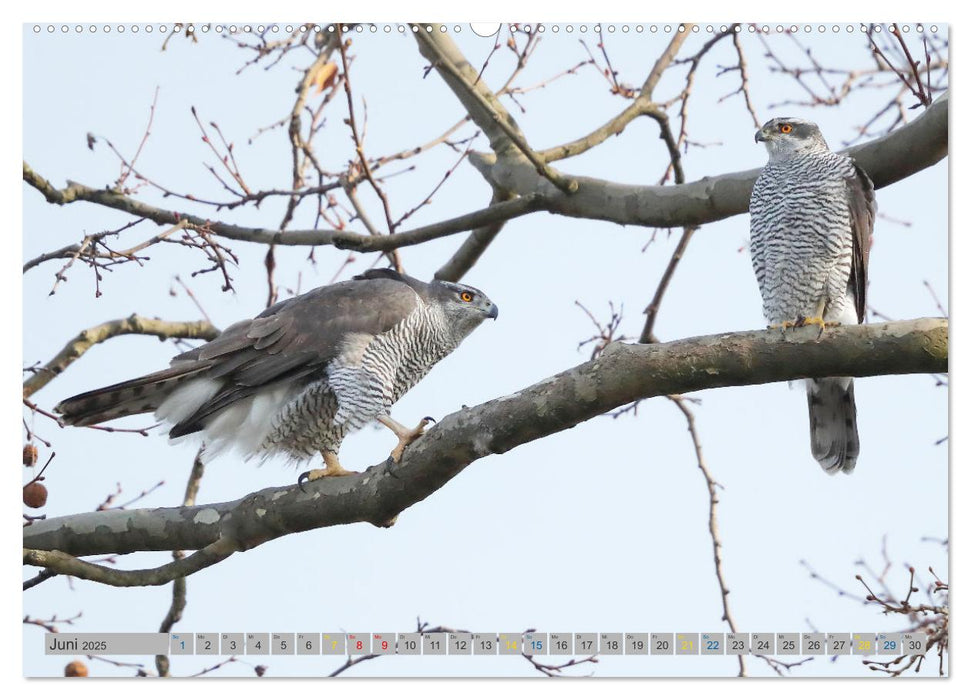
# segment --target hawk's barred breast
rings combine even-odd
[[[846,306],[853,247],[849,210],[847,206],[846,179],[853,176],[854,166],[849,158],[828,151],[798,156],[768,163],[754,186],[751,202],[751,250],[754,270],[763,296],[763,311],[769,323],[776,324],[815,314],[817,303],[825,300],[825,320],[839,320]]]
[[[416,311],[386,332],[374,337],[355,338],[351,342],[362,344],[359,352],[350,352],[346,358],[340,356],[328,365],[325,377],[310,384],[279,413],[261,446],[263,452],[283,451],[297,459],[305,459],[320,451],[336,451],[346,434],[363,427],[379,415],[387,414],[394,403],[424,377],[436,363],[449,354],[459,343],[450,336],[445,320],[437,310],[422,303]]]

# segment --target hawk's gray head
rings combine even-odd
[[[441,306],[441,310],[449,321],[448,325],[456,340],[461,340],[487,318],[496,319],[498,315],[498,308],[482,291],[470,286],[442,280],[434,280],[429,286],[429,292]]]
[[[755,141],[765,143],[771,160],[790,157],[794,155],[825,151],[829,150],[828,146],[816,124],[807,120],[791,117],[780,117],[768,121],[755,133]]]

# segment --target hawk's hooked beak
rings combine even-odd
[[[487,312],[487,317],[493,319],[497,319],[498,315],[498,306],[493,303],[489,309],[488,314]]]
[[[759,129],[755,134],[755,142],[757,143],[761,141],[767,141],[765,134],[763,129]]]

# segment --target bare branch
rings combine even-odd
[[[181,620],[187,601],[187,590],[186,581],[183,577],[173,580],[172,602],[159,628],[159,632],[166,633],[170,632],[174,625]],[[183,506],[189,506],[194,505],[199,486],[205,469],[202,459],[202,450],[200,449],[195,458],[189,476],[183,501]],[[168,677],[170,672],[170,664],[168,654],[156,655],[156,667],[160,677]],[[184,551],[176,550],[172,552],[173,560],[179,561],[185,558]]]
[[[218,563],[238,551],[237,546],[228,540],[219,539],[200,549],[188,557],[153,569],[123,571],[87,562],[57,550],[47,551],[23,548],[23,563],[27,565],[43,567],[59,573],[118,587],[163,585],[176,579],[181,578]]]
[[[690,35],[690,28],[694,25],[688,24],[683,26],[685,30],[674,33],[668,47],[664,50],[655,63],[651,71],[642,87],[642,93],[649,98],[653,98],[653,92],[664,73],[672,64],[675,60],[684,42]]]
[[[365,236],[348,232],[335,232],[332,238],[333,245],[340,249],[348,249],[360,252],[386,251],[401,247],[415,245],[463,231],[505,222],[511,219],[539,210],[543,209],[543,198],[538,195],[527,195],[514,199],[494,204],[486,208],[445,221],[390,236]]]
[[[695,425],[694,415],[682,396],[667,396],[679,409],[686,419],[699,469],[702,473],[707,485],[709,500],[709,511],[708,526],[713,548],[713,556],[716,576],[719,586],[723,609],[722,620],[726,622],[732,632],[739,632],[730,610],[728,600],[729,590],[722,565],[722,545],[718,529],[717,508],[719,501],[717,490],[721,485],[716,482],[708,469],[703,455],[701,443]],[[743,655],[738,655],[739,676],[745,676],[746,669]]]
[[[449,260],[436,271],[435,278],[454,282],[458,281],[474,266],[481,256],[503,228],[508,219],[503,219],[489,224],[481,225],[475,228]],[[507,202],[518,198],[499,192],[495,191],[490,203],[490,207],[502,202]]]
[[[130,317],[110,321],[82,331],[74,338],[48,363],[35,371],[34,375],[23,383],[23,397],[27,398],[47,384],[93,346],[114,337],[131,334],[151,335],[163,340],[174,338],[183,338],[213,340],[220,332],[207,321],[183,322],[172,322],[155,319],[150,319],[134,314]]]
[[[653,332],[661,303],[672,278],[686,250],[687,246],[697,229],[693,227],[686,227],[683,232],[657,287],[654,295],[644,312],[647,316],[644,327],[638,342],[643,343],[656,342],[656,337]]]
[[[498,169],[495,155],[472,152],[468,159],[498,191],[525,195],[536,194],[542,197],[542,205],[536,208],[562,215],[665,228],[699,225],[747,212],[751,189],[761,169],[717,175],[687,184],[671,186],[643,186],[627,185],[586,177],[576,177],[580,189],[568,197],[538,175],[532,166],[507,161]],[[945,92],[920,118],[883,137],[846,150],[870,176],[877,188],[894,183],[936,163],[948,154],[948,96]],[[65,204],[77,201],[88,201],[142,216],[161,224],[174,224],[185,219],[189,225],[229,239],[285,245],[330,245],[339,237],[347,237],[349,232],[321,230],[285,231],[243,227],[205,220],[196,216],[159,209],[108,190],[98,190],[73,182],[60,191],[23,163],[23,179],[42,193],[52,203]],[[459,225],[478,226],[483,222],[466,217],[450,220],[455,230],[469,230]],[[434,225],[445,228],[446,222]]]
[[[668,69],[675,59],[679,50],[689,35],[691,25],[689,24],[686,31],[682,31],[675,34],[668,46],[658,59],[640,91],[631,104],[615,117],[589,134],[562,145],[540,151],[538,155],[548,162],[575,156],[599,145],[611,137],[622,133],[628,124],[638,117],[652,112],[656,114],[662,113],[653,100],[653,92],[664,71]]]
[[[537,173],[551,183],[555,188],[568,195],[576,191],[577,185],[574,180],[564,177],[547,165],[545,160],[533,151],[511,117],[498,100],[475,76],[475,71],[462,56],[452,40],[447,34],[438,31],[438,26],[432,24],[433,32],[420,31],[415,33],[421,53],[430,61],[466,108],[470,116],[488,136],[496,153],[506,156],[511,154],[510,143],[529,162]]]

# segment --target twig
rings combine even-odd
[[[262,676],[260,669],[265,669],[265,667],[259,666],[254,666],[235,656],[230,656],[230,657],[211,666],[204,668],[188,677],[200,677],[233,663],[242,663],[253,668],[258,676]]]
[[[22,619],[23,624],[29,624],[41,627],[51,633],[57,634],[60,631],[56,625],[60,623],[69,625],[73,625],[75,621],[82,617],[82,613],[80,612],[70,618],[59,619],[56,615],[50,619],[46,620],[40,620],[26,616]]]
[[[122,172],[115,184],[116,189],[123,190],[124,183],[134,170],[134,165],[141,153],[143,148],[146,143],[151,132],[159,91],[159,87],[156,86],[151,105],[149,117],[144,134],[135,154],[131,160],[130,164],[123,164]]]
[[[26,590],[35,586],[58,575],[56,572],[49,569],[45,569],[33,577],[23,582],[23,590]]]
[[[147,489],[143,489],[139,494],[127,501],[119,505],[113,506],[111,504],[116,496],[120,495],[121,491],[120,484],[116,493],[109,497],[95,509],[100,511],[112,509],[119,510],[123,510],[147,496],[164,485],[166,481],[162,480],[157,483],[153,486]]]
[[[895,73],[899,79],[914,96],[918,99],[920,104],[926,107],[931,104],[931,100],[924,90],[920,77],[918,67],[914,61],[901,35],[895,31],[891,32],[900,44],[907,58],[911,72],[915,79],[916,87],[912,85],[905,75],[886,56],[873,39],[874,25],[870,24],[870,29],[866,34],[870,44],[873,54]]]
[[[667,47],[658,59],[633,102],[625,108],[622,112],[602,126],[588,134],[565,144],[540,151],[539,155],[548,162],[578,155],[599,145],[611,137],[622,133],[628,124],[635,119],[652,111],[659,112],[653,98],[653,92],[662,75],[674,61],[684,42],[690,34],[690,23],[686,31],[676,33]]]
[[[534,656],[523,653],[522,656],[536,669],[548,677],[563,677],[562,672],[568,668],[586,663],[599,663],[599,659],[594,655],[579,659],[573,658],[561,664],[556,665],[544,664],[537,661]]]
[[[172,598],[169,608],[159,627],[159,633],[169,633],[176,623],[181,620],[186,604],[186,580],[183,576],[173,581]],[[159,677],[168,677],[170,673],[170,663],[168,655],[160,654],[155,657],[156,667]],[[173,561],[178,562],[184,559],[185,555],[183,551],[172,551]]]
[[[85,656],[90,660],[95,660],[103,662],[116,667],[125,668],[133,668],[137,669],[137,675],[141,677],[147,677],[150,672],[145,671],[145,664],[137,662],[124,662],[100,656],[89,654]]]
[[[335,677],[341,674],[350,668],[360,663],[368,661],[377,658],[382,655],[372,654],[368,654],[353,658],[349,655],[346,662],[328,675],[328,677]]]
[[[435,279],[457,282],[472,268],[505,225],[506,220],[498,220],[496,222],[476,227],[459,248],[435,273]],[[499,203],[516,199],[512,195],[504,194],[499,190],[494,188],[493,196],[490,203],[490,207]]]
[[[23,564],[48,568],[57,572],[119,587],[146,586],[164,585],[178,578],[184,577],[215,564],[227,558],[237,551],[237,544],[222,537],[184,559],[151,569],[123,571],[90,563],[59,551],[48,551],[23,548]]]
[[[211,319],[200,302],[192,291],[181,278],[178,274],[174,279],[179,284],[202,315],[205,321],[212,326],[214,331],[218,336],[219,330],[212,323]]]
[[[173,580],[172,602],[159,628],[159,632],[164,633],[170,632],[174,625],[181,620],[187,601],[187,592],[186,579],[184,577]],[[205,467],[202,460],[203,448],[200,448],[195,457],[186,486],[183,502],[184,507],[194,505]],[[156,655],[156,667],[160,677],[168,677],[170,670],[170,663],[168,655]],[[177,550],[172,552],[173,561],[179,561],[185,558],[185,551]]]
[[[476,103],[479,109],[483,110],[491,116],[492,123],[496,125],[543,177],[549,181],[558,189],[567,194],[575,193],[578,188],[577,182],[570,178],[566,178],[549,167],[544,160],[532,150],[518,131],[508,124],[505,116],[495,109],[488,99],[480,92],[483,88],[469,82],[456,66],[455,67],[435,43],[443,39],[436,33],[430,35],[425,32],[419,32],[415,35],[420,45],[433,54],[435,67],[447,75],[462,88],[465,95]]]
[[[403,214],[395,223],[395,228],[399,227],[403,222],[423,207],[431,203],[434,196],[445,183],[455,170],[469,154],[470,145],[461,154],[455,163],[445,171],[442,177],[429,194],[417,205]]]
[[[616,334],[623,317],[623,305],[618,313],[615,309],[613,302],[609,302],[611,316],[609,321],[605,324],[601,324],[591,312],[578,301],[574,301],[575,305],[582,309],[597,329],[597,334],[579,343],[577,350],[590,343],[594,343],[591,359],[598,357],[610,343],[626,340],[625,336]]]
[[[753,120],[753,124],[755,128],[759,128],[762,122],[759,119],[752,101],[749,86],[749,78],[747,65],[742,48],[740,38],[740,34],[736,29],[737,25],[732,25],[732,32],[733,44],[738,58],[738,62],[736,66],[722,69],[718,74],[719,76],[729,71],[738,70],[740,77],[740,87],[733,92],[722,96],[718,101],[719,104],[730,97],[740,93],[742,94],[745,102],[746,108]]]
[[[644,311],[647,317],[638,342],[643,343],[653,342],[655,337],[653,332],[661,303],[677,267],[684,255],[689,242],[697,229],[693,227],[687,227],[683,229],[682,235],[672,255],[655,291],[653,298]]]
[[[774,657],[760,654],[753,655],[762,660],[779,676],[784,676],[783,670],[788,672],[793,668],[797,667],[809,662],[813,661],[816,657],[809,657],[793,662],[786,662]],[[742,657],[740,656],[740,662]]]
[[[933,288],[930,283],[926,280],[924,280],[923,283],[925,287],[928,291],[935,302],[936,306],[942,317],[948,318],[948,314],[944,308],[939,298],[936,294]]]
[[[227,190],[235,196],[242,196],[251,195],[251,191],[244,181],[235,158],[233,144],[227,142],[216,122],[210,120],[209,125],[215,130],[226,152],[224,156],[219,152],[206,130],[194,106],[190,106],[190,111],[200,130],[203,142],[207,144],[218,160],[242,190],[242,194],[233,189],[220,178],[213,167],[209,166],[209,170],[223,186]]]
[[[718,530],[717,507],[719,501],[717,490],[721,485],[715,481],[707,467],[695,424],[694,415],[681,396],[670,395],[666,397],[675,404],[685,417],[695,453],[698,468],[702,473],[707,485],[709,500],[709,509],[708,526],[712,544],[716,578],[719,585],[723,611],[722,620],[727,623],[732,632],[738,631],[729,607],[728,596],[729,592],[722,564],[722,545]],[[744,656],[738,654],[739,670],[739,677],[745,676],[746,672]]]
[[[332,238],[333,245],[339,249],[348,249],[360,252],[385,251],[407,246],[415,245],[463,231],[499,222],[503,222],[542,209],[545,203],[545,196],[538,194],[529,194],[512,200],[500,202],[483,209],[451,219],[390,236],[368,236],[347,232],[335,232]]]
[[[146,318],[134,314],[126,318],[109,321],[82,331],[74,338],[70,340],[58,354],[23,383],[23,397],[27,398],[45,386],[74,362],[95,345],[115,337],[132,334],[151,335],[163,340],[174,338],[186,338],[212,340],[218,335],[218,330],[207,321],[183,322],[173,322]]]
[[[348,124],[350,128],[359,164],[366,180],[370,185],[382,203],[388,229],[388,234],[393,234],[395,230],[395,224],[391,212],[389,199],[386,194],[376,181],[363,149],[363,140],[358,128],[355,114],[351,83],[348,70],[347,44],[343,40],[341,24],[337,23],[336,28],[336,34],[344,75],[343,85],[348,107]],[[399,271],[403,270],[400,257],[395,249],[384,250],[395,269]],[[358,213],[367,227],[369,219],[364,215],[363,208],[359,208]],[[377,232],[371,224],[369,229],[374,236]],[[356,200],[352,199],[352,203],[357,207]]]

